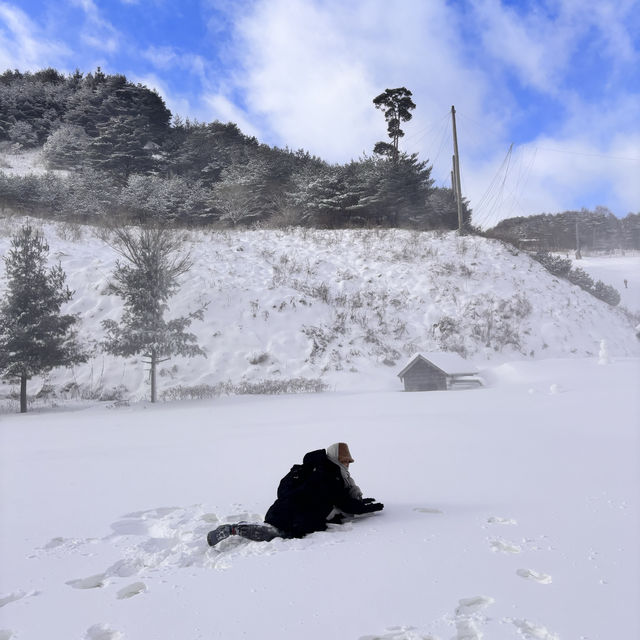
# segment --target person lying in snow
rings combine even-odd
[[[208,534],[207,541],[211,547],[231,535],[237,535],[256,541],[269,541],[276,537],[298,538],[312,532],[326,530],[328,523],[341,524],[346,516],[375,512],[383,509],[384,505],[371,498],[363,498],[361,490],[355,483],[348,470],[349,464],[353,462],[347,443],[336,443],[325,449],[311,451],[304,456],[302,465],[294,465],[289,473],[280,482],[277,493],[277,499],[267,512],[264,525],[244,522],[222,525]]]

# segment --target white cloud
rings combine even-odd
[[[638,53],[632,37],[634,26],[640,27],[636,0],[607,1],[603,0],[559,0],[553,3],[524,3],[515,8],[507,7],[499,0],[472,0],[473,19],[477,20],[484,51],[500,62],[507,69],[514,71],[522,84],[552,95],[562,95],[563,82],[574,74],[577,58],[597,50],[600,57],[607,62],[607,76],[617,65],[631,62]]]
[[[93,0],[71,0],[71,4],[82,9],[85,15],[85,22],[80,31],[80,36],[83,41],[95,50],[107,53],[114,53],[120,48],[122,39],[120,34],[107,19],[104,18],[100,10]]]
[[[156,68],[165,69],[172,67],[177,63],[179,56],[177,52],[171,47],[167,46],[161,47],[150,47],[140,53],[141,55],[152,63]]]
[[[208,63],[202,56],[194,54],[182,52],[172,47],[168,46],[156,47],[152,46],[139,53],[142,57],[152,63],[155,68],[161,71],[169,71],[175,68],[181,69],[198,77],[205,86],[207,83],[207,72]]]
[[[242,53],[243,74],[240,84],[244,90],[249,110],[260,115],[269,134],[293,147],[303,147],[330,160],[343,161],[371,151],[375,142],[386,137],[384,116],[373,108],[372,99],[385,88],[405,86],[412,90],[418,107],[411,122],[406,124],[407,142],[410,135],[428,129],[441,120],[454,102],[476,117],[481,114],[480,104],[488,86],[482,76],[464,67],[456,50],[455,30],[444,2],[416,3],[397,3],[390,11],[388,3],[374,0],[365,3],[313,2],[272,0],[257,3],[253,12],[240,22],[238,48]]]
[[[217,120],[223,123],[231,122],[237,124],[240,129],[244,134],[259,137],[259,131],[251,122],[250,117],[226,97],[219,94],[213,94],[204,96],[204,101],[207,106],[207,117],[204,118],[205,121]]]
[[[529,12],[523,15],[516,10],[505,6],[498,0],[475,0],[473,4],[474,10],[473,19],[478,21],[478,27],[484,52],[496,59],[506,68],[516,72],[521,83],[547,93],[556,93],[559,79],[566,70],[570,57],[573,40],[570,33],[571,27],[562,19],[555,19],[544,15],[540,5],[532,4]]]
[[[359,63],[354,44],[347,40],[346,35],[330,14],[315,7],[313,3],[275,1],[260,4],[256,12],[242,22],[241,31],[244,71],[241,85],[245,89],[248,108],[263,118],[267,128],[276,138],[294,148],[303,147],[330,159],[336,159],[336,150],[344,158],[345,148],[355,155],[374,144],[367,132],[372,130],[376,116],[366,98],[376,96],[377,89],[369,72]]]
[[[68,47],[62,43],[48,36],[20,9],[10,4],[0,2],[0,69],[39,69],[59,65],[69,53]]]

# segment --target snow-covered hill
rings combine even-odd
[[[205,394],[215,385],[228,382],[237,387],[268,381],[284,381],[301,378],[322,380],[335,389],[399,389],[397,375],[409,356],[418,351],[448,350],[460,352],[481,368],[507,360],[596,355],[603,338],[612,357],[639,354],[640,345],[627,318],[622,313],[564,281],[554,278],[527,256],[495,241],[446,233],[366,230],[322,231],[295,229],[291,230],[215,231],[179,232],[194,264],[171,303],[170,316],[182,315],[208,302],[204,322],[195,321],[191,328],[207,354],[207,358],[174,359],[161,365],[159,391],[174,398]],[[88,364],[53,371],[46,380],[34,379],[29,389],[32,395],[42,389],[72,397],[114,397],[117,387],[127,399],[148,397],[147,374],[140,358],[121,359],[105,355],[96,347],[102,336],[101,321],[121,317],[121,299],[104,295],[115,261],[116,253],[87,227],[33,221],[49,240],[51,262],[60,261],[75,294],[66,311],[79,315],[81,337],[96,349]],[[11,236],[25,220],[21,218],[5,218],[0,227],[0,255],[6,254]],[[0,289],[6,285],[3,271]]]

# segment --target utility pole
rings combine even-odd
[[[455,155],[453,155],[452,158],[452,167],[453,167],[451,171],[451,189],[454,196],[455,199],[456,197],[456,203],[457,201],[457,197],[456,195],[457,191],[456,187],[455,168]]]
[[[453,134],[454,153],[453,160],[453,170],[455,178],[455,188],[454,190],[457,204],[458,222],[458,232],[461,234],[463,230],[462,203],[459,156],[458,147],[455,114],[455,108],[453,105],[451,109]]]

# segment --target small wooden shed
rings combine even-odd
[[[482,386],[482,381],[477,376],[477,371],[474,366],[469,363],[456,353],[446,352],[432,352],[413,356],[408,363],[397,376],[403,381],[405,391],[418,391],[445,390],[455,388]]]

